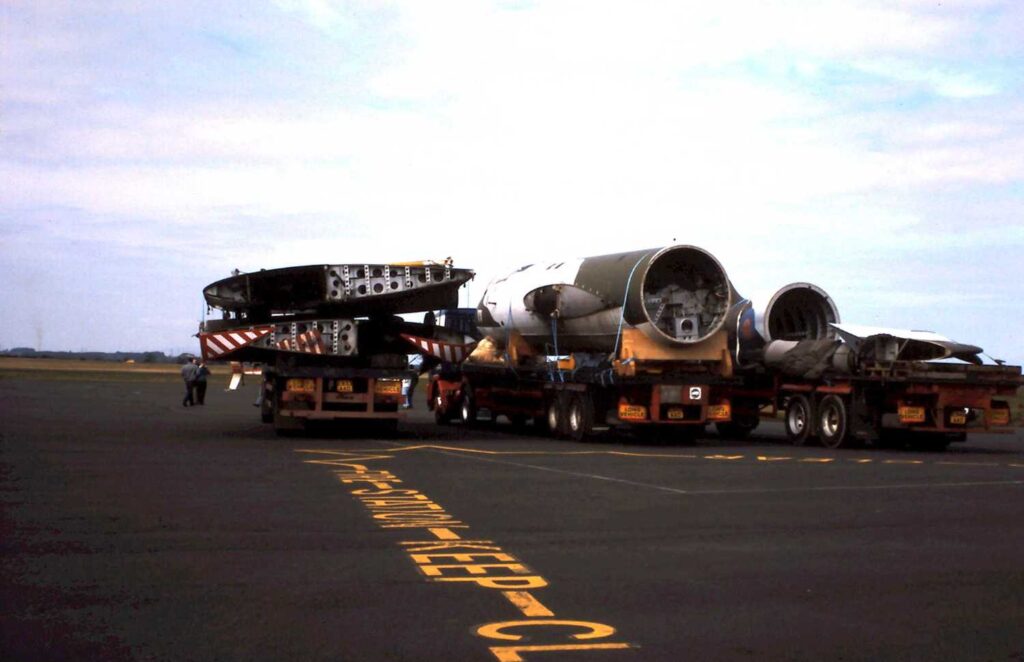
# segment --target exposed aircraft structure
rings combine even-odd
[[[408,366],[409,345],[403,333],[431,339],[436,329],[432,324],[409,323],[396,315],[458,306],[458,289],[474,276],[471,270],[454,268],[450,261],[409,263],[308,265],[233,275],[203,288],[207,304],[224,312],[223,319],[204,322],[198,335],[204,360],[263,362],[263,384],[260,402],[262,418],[282,432],[315,420],[366,419],[396,423],[403,400],[402,383],[418,374]]]
[[[407,328],[392,317],[403,313],[420,312],[456,306],[459,288],[474,276],[471,270],[454,268],[450,263],[417,262],[413,263],[312,265],[237,274],[209,285],[203,290],[208,306],[224,311],[224,319],[207,321],[201,330],[200,341],[204,358],[208,360],[273,361],[278,353],[316,354],[354,359],[387,353],[402,354],[406,350],[398,334],[418,327]]]
[[[937,333],[926,331],[907,330],[848,324],[835,324],[831,324],[847,344],[859,354],[863,355],[869,352],[878,360],[931,361],[952,358],[979,365],[983,363],[979,356],[983,351],[981,347],[959,343]]]
[[[381,264],[348,264],[299,266],[237,274],[204,287],[204,295],[209,305],[227,311],[259,315],[333,311],[366,315],[378,312],[396,314],[450,307],[457,289],[472,278],[473,272],[467,269],[456,269],[449,263],[423,262]]]
[[[653,341],[671,346],[693,345],[707,339],[722,328],[736,297],[723,267],[710,253],[693,246],[675,246],[545,264],[528,265],[489,284],[479,305],[480,331],[498,340],[512,330],[528,342],[557,340],[560,350],[612,351],[625,327],[638,330]]]
[[[724,372],[763,365],[765,344],[781,340],[791,342],[836,337],[831,325],[839,321],[839,311],[825,290],[808,282],[791,283],[779,289],[760,310],[737,293],[720,262],[703,248],[682,245],[527,266],[489,283],[478,307],[479,329],[499,347],[522,340],[538,353],[600,352],[617,353],[625,344],[631,355],[613,358],[718,360],[727,348],[731,359]]]
[[[931,333],[865,327],[841,322],[837,305],[821,287],[804,281],[785,285],[761,303],[740,297],[719,260],[701,248],[683,245],[525,266],[490,282],[478,306],[478,325],[485,336],[457,369],[437,374],[430,387],[431,403],[440,422],[456,417],[471,422],[482,409],[520,423],[533,418],[557,436],[584,438],[596,424],[624,424],[636,429],[684,434],[714,422],[722,435],[741,436],[754,428],[764,410],[786,411],[786,432],[796,444],[815,437],[833,447],[878,437],[893,428],[913,430],[937,446],[961,438],[969,425],[1001,430],[1011,423],[1006,398],[1020,383],[1020,367],[980,365],[980,349]],[[956,359],[975,365],[939,365],[937,359]],[[438,345],[409,338],[416,345],[438,352]],[[445,362],[459,364],[456,353],[448,349]]]
[[[1022,383],[1020,367],[982,365],[980,348],[927,332],[870,327],[841,322],[837,305],[821,287],[808,282],[789,283],[761,302],[741,297],[717,257],[696,246],[680,245],[525,266],[489,283],[476,309],[456,309],[458,290],[474,273],[446,262],[314,265],[234,275],[205,287],[206,302],[224,312],[224,318],[204,323],[199,336],[205,359],[264,362],[263,418],[283,429],[299,421],[340,418],[398,418],[402,380],[413,378],[406,354],[415,350],[440,369],[432,377],[428,395],[438,421],[473,421],[480,410],[521,424],[530,419],[556,436],[582,439],[598,426],[621,425],[643,433],[693,435],[712,422],[723,436],[742,436],[757,426],[762,414],[784,412],[787,435],[797,444],[817,437],[830,448],[882,437],[887,430],[910,430],[939,445],[963,438],[969,426],[999,431],[1011,425],[1008,399]],[[427,312],[423,323],[406,322],[398,313]]]

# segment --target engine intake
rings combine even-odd
[[[830,324],[839,323],[839,315],[836,305],[823,289],[811,283],[797,282],[785,286],[777,291],[769,301],[761,315],[759,330],[765,341],[781,340],[794,341],[834,338],[835,333]]]

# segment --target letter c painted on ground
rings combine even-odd
[[[582,640],[598,639],[608,637],[615,633],[615,629],[607,625],[590,622],[565,620],[539,619],[535,620],[508,621],[489,624],[479,627],[476,633],[481,636],[493,639],[512,641],[519,641],[523,639],[522,635],[505,633],[504,630],[512,628],[541,626],[546,627],[556,626],[582,629],[586,632],[570,635],[573,639]]]

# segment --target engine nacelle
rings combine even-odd
[[[786,285],[775,292],[761,310],[755,310],[753,301],[744,300],[737,304],[729,315],[730,344],[733,348],[736,365],[742,368],[750,368],[767,363],[774,364],[799,341],[813,341],[836,339],[836,332],[832,325],[839,322],[838,309],[829,295],[822,288],[810,283],[798,282]]]
[[[481,331],[500,343],[513,331],[533,346],[557,345],[560,352],[589,351],[605,352],[614,350],[623,328],[636,328],[661,345],[684,346],[701,343],[723,328],[735,297],[724,268],[709,252],[694,246],[673,246],[662,248],[585,258],[549,264],[528,265],[489,284],[478,306],[478,325]]]
[[[838,310],[831,298],[823,289],[813,284],[804,282],[795,282],[787,285],[778,290],[769,300],[765,307],[756,314],[756,324],[758,332],[767,343],[776,340],[798,341],[803,340],[815,340],[835,337],[835,331],[830,325],[840,322]]]

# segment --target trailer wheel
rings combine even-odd
[[[563,439],[568,436],[566,423],[567,411],[566,398],[560,394],[555,394],[549,401],[547,407],[546,426],[548,431],[551,436],[557,439]]]
[[[464,424],[471,424],[475,422],[477,418],[477,410],[475,401],[471,389],[467,386],[464,388],[461,400],[461,419]]]
[[[811,404],[808,398],[802,395],[792,395],[788,400],[785,412],[785,428],[786,434],[791,443],[798,446],[804,445],[813,436],[814,420]]]
[[[819,405],[817,418],[819,437],[824,446],[833,449],[849,445],[848,424],[848,409],[845,402],[840,396],[829,394],[822,399]]]
[[[574,394],[569,401],[567,420],[568,436],[575,441],[581,441],[585,439],[592,433],[594,420],[594,409],[592,397],[589,393]]]
[[[433,406],[435,422],[440,425],[444,425],[451,422],[451,414],[445,407],[444,397],[443,396],[440,389],[437,389],[434,395],[433,402]]]

